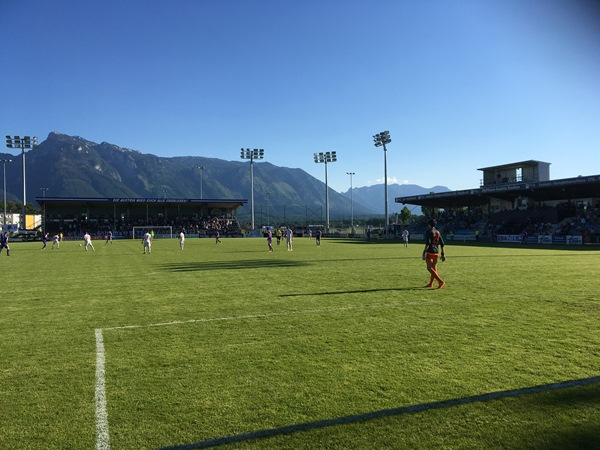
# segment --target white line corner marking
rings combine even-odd
[[[293,311],[278,312],[272,313],[199,319],[158,323],[139,325],[117,326],[113,327],[99,328],[95,330],[96,342],[96,374],[95,397],[96,431],[96,450],[110,450],[110,443],[106,391],[105,354],[103,331],[114,330],[121,330],[189,324],[246,319],[258,319],[292,315],[299,314],[316,314],[324,312],[343,311],[358,309],[385,308],[397,307],[400,305],[392,304],[376,304],[374,305],[363,305],[356,307],[351,306]]]

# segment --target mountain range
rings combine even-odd
[[[104,142],[98,144],[79,137],[53,132],[38,147],[26,152],[27,201],[33,203],[35,197],[47,192],[50,197],[111,197],[237,199],[250,197],[251,187],[249,163],[194,156],[162,157],[123,148]],[[258,223],[286,219],[303,219],[310,222],[323,221],[325,202],[325,184],[301,169],[281,167],[265,162],[255,162],[253,168],[255,212]],[[350,218],[350,198],[352,198],[354,216],[358,218],[384,214],[384,184],[365,187],[358,187],[341,194],[329,188],[329,208],[331,220]],[[22,201],[22,156],[0,153],[0,159],[13,159],[12,163],[6,165],[7,201]],[[390,184],[388,188],[388,213],[399,212],[403,206],[394,202],[395,197],[450,191],[445,187],[424,188],[416,185]],[[238,216],[249,215],[250,203],[238,210]]]

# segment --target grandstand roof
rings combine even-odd
[[[569,200],[600,197],[600,175],[580,176],[573,178],[536,182],[504,183],[472,189],[431,194],[395,198],[396,203],[416,205],[430,207],[445,208],[487,205],[491,198],[497,198],[512,201],[520,197],[525,197],[537,201]]]
[[[200,205],[206,205],[207,207],[216,208],[235,209],[247,203],[247,199],[196,199],[174,198],[103,198],[81,197],[36,197],[35,200],[42,207],[45,203],[52,204],[64,204],[99,203],[126,204],[173,204]]]
[[[513,163],[500,165],[477,169],[481,171],[492,171],[510,169],[517,168],[525,166],[537,166],[541,163],[542,164],[551,164],[546,162],[534,160],[529,160],[520,162]]]

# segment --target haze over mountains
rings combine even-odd
[[[46,195],[52,197],[119,197],[237,199],[249,199],[251,195],[249,161],[232,161],[194,156],[161,157],[123,148],[104,142],[97,144],[79,137],[53,132],[35,149],[26,152],[27,201],[33,203],[35,197],[42,196],[41,188],[45,188]],[[319,220],[325,213],[325,184],[301,169],[275,166],[263,161],[254,163],[254,188],[255,214],[278,216],[301,216],[310,221]],[[355,217],[367,217],[384,214],[384,184],[352,189],[353,211]],[[12,159],[13,163],[7,164],[7,200],[22,201],[22,168],[21,155],[0,154],[1,159]],[[449,191],[447,187],[437,186],[428,189],[416,185],[388,185],[389,214],[399,212],[404,205],[394,203],[395,197]],[[331,220],[350,218],[350,190],[340,194],[329,187],[329,207]],[[239,215],[248,214],[249,204],[239,210]]]

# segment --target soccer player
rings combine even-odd
[[[143,238],[144,254],[146,254],[146,251],[149,255],[151,252],[151,247],[152,237],[151,235],[147,230]]]
[[[409,232],[407,228],[405,227],[402,233],[402,238],[404,243],[404,247],[407,248],[408,246],[409,236]]]
[[[293,249],[293,244],[292,246],[293,238],[293,233],[291,228],[289,226],[286,231],[286,237],[287,251],[292,251]]]
[[[93,251],[95,251],[91,241],[91,237],[87,231],[84,236],[84,244],[85,249],[86,253],[88,250],[88,246],[92,248]]]
[[[53,241],[51,249],[52,248],[53,250],[56,245],[56,248],[60,248],[60,238],[59,234],[57,234],[53,236]]]
[[[269,229],[267,233],[267,240],[269,251],[269,252],[273,252],[272,239],[272,233],[270,229]]]
[[[215,236],[216,242],[215,242],[216,244],[221,243],[220,237],[220,233],[219,230],[216,230],[216,234]]]
[[[49,233],[45,233],[42,239],[43,245],[42,249],[45,249],[47,245],[47,242],[49,237]]]
[[[109,230],[105,244],[106,245],[110,242],[112,246],[113,236],[112,230]]]
[[[0,254],[5,247],[8,255],[6,256],[10,256],[10,250],[8,242],[9,240],[8,232],[4,232],[3,234],[0,234]]]
[[[316,246],[319,247],[320,247],[321,243],[322,232],[319,228],[316,233],[316,239],[315,237],[316,242]]]
[[[184,248],[185,235],[183,230],[182,229],[179,235],[179,238],[180,248],[182,252]]]
[[[445,283],[439,276],[436,268],[438,259],[439,249],[441,247],[441,260],[445,262],[444,246],[444,242],[440,233],[435,227],[437,223],[435,219],[430,219],[428,222],[428,229],[425,235],[425,248],[423,252],[422,259],[426,261],[427,265],[427,269],[430,274],[430,282],[425,286],[431,288],[435,279],[438,283],[438,289],[443,287]]]

